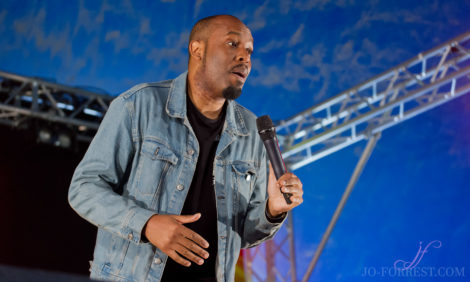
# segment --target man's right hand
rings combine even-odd
[[[193,215],[153,215],[148,221],[145,228],[145,235],[150,242],[179,264],[189,267],[192,264],[187,259],[191,260],[199,265],[203,265],[204,259],[208,259],[209,253],[202,248],[209,248],[208,242],[198,234],[183,225],[184,224],[197,221],[202,215],[198,213]]]

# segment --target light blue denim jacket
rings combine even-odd
[[[76,169],[70,186],[68,198],[71,206],[79,215],[98,227],[98,231],[90,277],[96,279],[127,281],[160,281],[168,256],[149,242],[142,241],[143,226],[153,214],[180,214],[195,170],[199,149],[197,140],[186,115],[186,72],[175,79],[157,83],[141,84],[131,89],[114,99],[84,157]],[[273,223],[267,219],[265,213],[267,194],[267,161],[264,146],[257,133],[254,114],[231,100],[227,105],[226,119],[214,162],[214,180],[217,211],[218,249],[216,264],[217,281],[233,281],[240,248],[252,247],[274,236],[282,223]]]

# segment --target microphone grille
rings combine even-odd
[[[258,130],[258,131],[267,130],[268,130],[274,127],[273,123],[269,115],[265,115],[258,118],[257,118],[256,122]]]
[[[265,116],[258,117],[256,121],[258,132],[262,140],[264,141],[268,139],[273,139],[275,136],[275,129],[273,123],[271,119],[268,115],[263,115]]]

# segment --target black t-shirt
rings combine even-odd
[[[204,261],[203,266],[192,262],[190,267],[183,266],[168,258],[161,281],[216,281],[215,267],[217,254],[217,242],[218,238],[217,229],[217,214],[213,181],[213,163],[218,143],[225,119],[226,107],[227,103],[225,103],[222,111],[218,118],[214,120],[209,119],[199,112],[187,95],[186,99],[187,103],[187,116],[199,143],[199,154],[195,172],[181,214],[185,215],[201,213],[201,218],[196,222],[185,224],[185,226],[202,236],[209,244],[208,252],[210,257]]]

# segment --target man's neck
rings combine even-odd
[[[201,91],[196,87],[192,86],[188,79],[187,88],[187,92],[189,97],[194,105],[198,110],[201,113],[206,117],[210,119],[217,119],[222,111],[223,106],[225,102],[225,99],[221,97],[215,97],[214,93],[209,93],[206,91]]]

